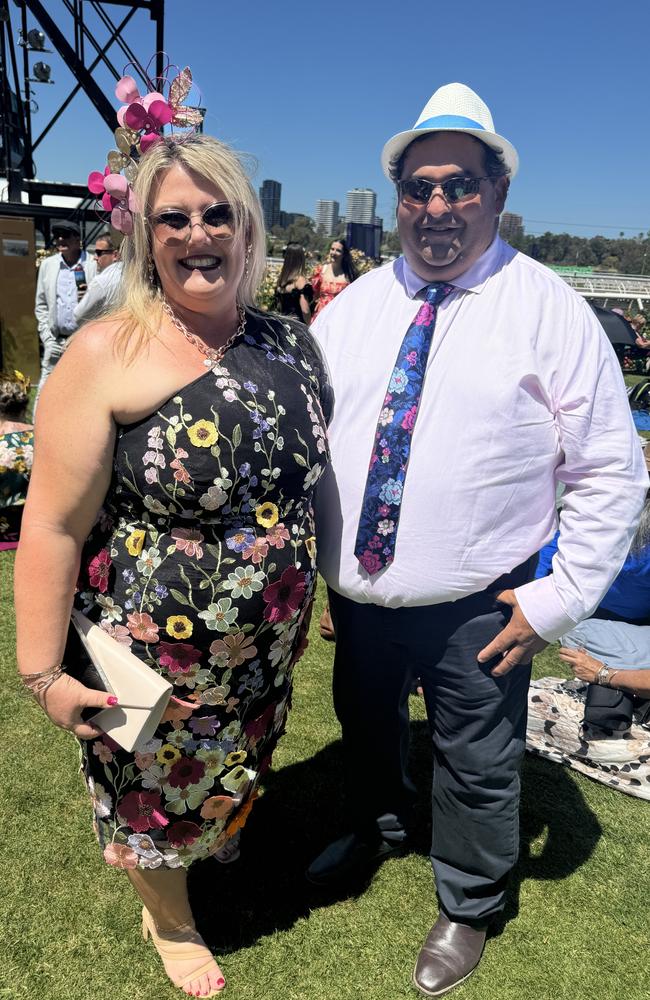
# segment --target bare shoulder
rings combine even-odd
[[[116,351],[116,341],[120,326],[119,320],[100,320],[85,324],[73,335],[65,352],[64,358],[71,358],[76,365],[104,366],[114,364],[120,364],[120,360]]]
[[[295,287],[300,290],[302,290],[308,282],[306,277],[300,275],[295,280]]]

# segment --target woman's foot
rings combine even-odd
[[[222,991],[225,985],[225,980],[217,963],[196,928],[188,924],[182,925],[172,930],[158,930],[150,913],[143,906],[142,917],[142,927],[144,940],[150,935],[163,962],[166,973],[174,985],[182,989],[187,995],[197,997],[214,997]]]

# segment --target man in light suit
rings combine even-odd
[[[88,283],[95,277],[97,266],[81,247],[80,229],[77,224],[63,220],[55,223],[52,228],[54,244],[59,252],[41,262],[38,272],[35,308],[39,336],[43,345],[43,356],[41,366],[41,375],[37,391],[36,403],[47,378],[61,356],[69,337],[78,327],[73,313],[80,297],[85,293]]]

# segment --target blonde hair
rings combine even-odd
[[[146,218],[149,212],[152,192],[161,174],[176,165],[192,171],[220,188],[231,205],[235,216],[235,238],[242,238],[250,251],[246,267],[237,291],[237,303],[244,307],[254,307],[266,262],[265,231],[259,202],[239,156],[234,150],[211,136],[193,134],[180,140],[167,137],[151,146],[141,159],[133,189],[141,210],[133,214],[133,233],[122,243],[123,277],[120,309],[104,318],[120,322],[115,342],[116,351],[128,360],[132,360],[156,334],[161,320],[163,296],[157,277],[151,281],[151,237]]]

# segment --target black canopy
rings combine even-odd
[[[615,344],[634,345],[636,341],[636,332],[630,323],[622,316],[616,313],[596,305],[590,304],[592,309],[596,315],[611,343]]]

